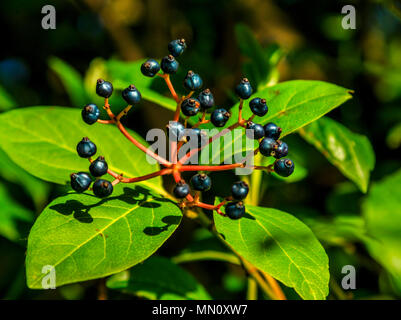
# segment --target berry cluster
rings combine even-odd
[[[115,124],[122,134],[138,148],[158,161],[164,168],[158,171],[139,177],[127,178],[110,170],[104,157],[100,156],[92,160],[97,151],[96,145],[86,137],[77,144],[77,152],[80,157],[89,159],[89,173],[81,172],[71,174],[71,186],[75,191],[80,193],[88,190],[93,181],[92,191],[95,195],[100,198],[109,196],[113,191],[113,186],[119,183],[135,183],[163,175],[172,175],[176,183],[172,194],[179,200],[182,208],[198,207],[214,211],[232,219],[240,219],[245,213],[245,207],[243,201],[249,193],[249,185],[242,180],[232,184],[231,195],[215,206],[200,201],[200,193],[209,190],[212,185],[211,179],[205,172],[230,170],[246,166],[244,162],[232,164],[212,165],[186,165],[187,160],[198,154],[203,147],[226,133],[222,132],[210,138],[198,126],[211,122],[216,127],[224,127],[231,116],[230,112],[223,108],[215,107],[215,101],[211,89],[205,89],[199,92],[197,98],[193,97],[195,92],[203,87],[203,81],[199,74],[192,71],[188,71],[183,81],[183,85],[188,94],[179,98],[170,80],[170,75],[176,73],[180,63],[176,60],[186,49],[185,39],[177,39],[168,44],[169,55],[165,56],[160,63],[154,59],[149,59],[141,65],[141,73],[148,77],[158,76],[164,79],[177,105],[173,120],[167,126],[167,132],[170,138],[170,151],[174,156],[174,161],[169,161],[150,150],[130,135],[120,121],[134,105],[139,103],[141,99],[141,94],[136,87],[132,84],[122,91],[122,97],[129,105],[116,116],[110,109],[109,98],[113,92],[113,85],[109,82],[99,78],[96,84],[96,93],[105,99],[104,107],[110,119],[106,120],[100,120],[100,109],[92,103],[85,106],[82,111],[82,118],[85,123],[91,125],[97,122],[105,124]],[[253,166],[254,169],[273,171],[284,177],[288,177],[294,170],[294,164],[290,159],[284,158],[288,153],[288,145],[279,139],[282,131],[275,123],[269,123],[263,126],[252,121],[255,116],[263,117],[268,113],[268,107],[265,99],[257,97],[250,100],[249,107],[253,114],[249,119],[243,119],[242,112],[244,101],[250,98],[253,92],[249,79],[243,78],[235,88],[235,93],[240,99],[238,121],[226,129],[232,130],[239,127],[245,128],[247,137],[259,141],[259,147],[255,150],[254,154],[260,153],[264,156],[276,158],[274,164],[267,166]],[[177,155],[182,145],[191,140],[193,135],[198,139],[198,148],[189,152],[179,159]],[[192,134],[190,139],[184,134],[188,118],[193,116],[202,113],[197,123],[192,126]],[[180,174],[186,171],[195,172],[188,185]],[[111,182],[100,178],[107,173],[115,179]],[[213,108],[210,119],[206,119],[206,112]],[[178,122],[182,113],[185,117],[185,123]],[[224,205],[225,213],[220,210]]]

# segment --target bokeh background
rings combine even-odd
[[[401,2],[386,0],[381,1],[259,0],[184,0],[116,0],[52,1],[57,13],[57,30],[42,30],[41,25],[41,9],[48,1],[5,0],[0,2],[0,24],[2,47],[0,54],[0,112],[14,108],[42,105],[81,107],[85,102],[82,96],[72,94],[63,81],[63,75],[71,71],[65,69],[65,63],[74,69],[85,85],[94,89],[94,80],[101,74],[104,61],[115,59],[126,61],[144,60],[147,56],[159,58],[167,54],[167,44],[171,39],[186,38],[188,50],[179,60],[182,68],[174,78],[178,88],[187,69],[196,70],[212,90],[219,105],[228,107],[234,104],[231,90],[244,73],[243,65],[246,59],[241,51],[236,31],[239,25],[249,29],[261,46],[267,50],[276,44],[284,54],[278,65],[281,81],[293,79],[316,79],[331,82],[355,91],[354,98],[328,115],[353,131],[368,136],[376,155],[376,165],[370,180],[378,181],[400,168],[401,120]],[[329,256],[332,277],[329,299],[400,298],[401,285],[388,274],[385,264],[374,259],[356,234],[363,229],[360,204],[365,196],[317,151],[296,134],[286,139],[290,147],[300,151],[302,163],[307,170],[305,178],[290,184],[270,177],[261,204],[291,212],[310,225],[323,244]],[[24,271],[26,241],[31,223],[21,224],[19,234],[0,234],[0,299],[96,299],[96,286],[94,281],[46,291],[35,291],[26,289]],[[9,211],[19,211],[37,215],[50,200],[64,192],[65,188],[38,181],[14,165],[0,149],[0,225]],[[212,262],[184,264],[215,298],[236,299],[245,297],[246,277],[240,268]],[[173,237],[159,250],[159,254],[172,257],[186,247],[206,243],[215,244],[189,220],[185,220]],[[128,117],[127,126],[142,134],[149,128],[164,125],[173,113],[148,102],[144,102]],[[357,289],[347,293],[340,289],[342,265],[353,264],[357,270]],[[356,7],[357,30],[341,29],[341,8],[347,3]],[[347,217],[347,230],[339,235],[335,222],[339,215]],[[111,298],[132,298],[118,293],[111,293]],[[285,289],[289,298],[298,298],[293,291]],[[218,193],[220,186],[216,185],[214,191]],[[123,107],[116,102],[115,109]]]

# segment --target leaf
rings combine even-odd
[[[88,171],[89,161],[79,157],[76,152],[76,144],[85,136],[89,137],[98,147],[97,155],[105,156],[110,169],[127,177],[140,176],[158,170],[158,165],[149,164],[144,153],[131,144],[119,131],[115,126],[99,124],[87,125],[81,119],[81,110],[59,107],[30,107],[22,109],[14,110],[0,115],[0,146],[15,163],[38,178],[60,184],[68,183],[70,173],[80,171]],[[141,183],[156,190],[160,193],[166,193],[161,185],[161,179],[158,177]],[[141,142],[147,144],[137,134],[129,132]]]
[[[367,231],[371,238],[365,242],[370,253],[391,275],[397,283],[401,283],[401,240],[400,236],[401,232],[401,170],[398,171],[378,182],[373,184],[368,195],[363,202],[362,207],[363,214],[366,224]]]
[[[25,208],[21,206],[11,198],[3,184],[0,184],[0,205],[1,209],[0,214],[0,234],[11,241],[15,241],[20,240],[23,235],[20,232],[18,227],[19,223],[28,223],[33,221],[33,216],[32,212]]]
[[[141,93],[142,97],[147,100],[173,111],[176,109],[176,102],[172,99],[164,96],[151,88],[152,84],[156,81],[164,82],[164,80],[158,77],[152,78],[146,77],[141,73],[140,68],[141,65],[146,59],[133,62],[125,62],[117,60],[110,60],[106,62],[106,68],[108,73],[114,84],[115,88],[122,90],[129,86],[131,84],[135,85]]]
[[[56,276],[56,286],[103,277],[125,270],[144,260],[154,253],[172,234],[177,227],[181,220],[181,212],[175,203],[159,196],[151,190],[138,185],[132,186],[117,184],[113,193],[109,198],[99,199],[89,194],[80,194],[72,193],[54,200],[41,214],[35,223],[28,238],[26,265],[28,287],[34,289],[42,288],[41,281],[45,275],[42,271],[43,266],[50,265],[55,268]]]
[[[88,98],[83,84],[83,80],[80,74],[71,66],[62,60],[56,57],[51,57],[48,62],[50,68],[55,72],[62,82],[70,98],[72,103],[77,107],[81,107],[88,103]]]
[[[0,86],[0,111],[5,111],[16,107],[17,105],[17,104],[14,99],[10,96],[2,86]]]
[[[149,299],[156,300],[207,300],[211,298],[201,284],[200,285],[192,275],[166,258],[158,256],[152,256],[142,264],[137,265],[131,269],[115,275],[108,279],[107,283],[107,287],[111,289],[115,289]]]
[[[386,143],[388,147],[392,149],[396,149],[400,147],[401,145],[401,123],[399,123],[397,124],[389,130],[389,131],[386,138]]]
[[[217,231],[221,233],[226,242],[244,258],[256,267],[282,282],[287,286],[294,288],[303,299],[325,299],[328,293],[329,274],[328,269],[328,258],[323,248],[308,227],[290,214],[274,209],[247,205],[247,215],[239,220],[231,220],[215,213],[214,217]]]
[[[329,118],[324,117],[304,128],[299,132],[306,141],[313,145],[335,166],[348,178],[356,184],[362,192],[366,193],[368,187],[370,174],[374,167],[375,161],[375,155],[372,147],[366,136],[361,135],[354,133],[339,123]]]
[[[274,122],[283,129],[281,138],[318,119],[325,114],[351,98],[349,90],[336,85],[320,81],[308,80],[293,80],[291,81],[283,82],[260,91],[254,95],[266,99],[269,107],[268,113],[263,117],[256,117],[254,122],[264,125],[269,122]],[[238,121],[238,103],[230,110],[232,114],[226,126],[232,125]],[[233,138],[231,143],[226,143],[221,138],[221,150],[232,150],[235,141],[241,139],[241,135],[237,138]],[[243,114],[243,118],[247,119],[251,117],[252,113],[248,105],[248,100],[244,102]],[[211,161],[217,161],[219,156],[223,162],[222,155],[225,153],[222,151],[211,155]],[[245,135],[242,135],[242,150],[246,151]],[[213,128],[210,124],[204,126],[204,128]],[[235,150],[235,154],[241,150]]]
[[[43,181],[36,178],[14,163],[0,147],[0,176],[4,179],[10,182],[19,184],[27,193],[33,200],[37,208],[42,206],[46,200],[49,189],[49,185]]]

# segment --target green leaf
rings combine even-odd
[[[102,155],[106,158],[110,169],[127,177],[140,176],[158,170],[158,165],[151,165],[146,159],[146,155],[127,140],[115,126],[99,124],[87,125],[81,120],[81,110],[59,107],[30,107],[22,109],[14,110],[0,115],[0,146],[15,163],[38,178],[63,185],[69,181],[69,176],[72,172],[83,171],[88,171],[88,160],[79,157],[76,152],[76,144],[84,137],[89,137],[98,147],[97,155]],[[161,177],[141,182],[161,193],[166,193],[161,185]],[[142,143],[147,144],[138,135],[130,131],[130,133]]]
[[[391,275],[397,283],[401,283],[401,240],[400,236],[401,232],[401,170],[398,171],[378,182],[373,184],[368,195],[362,204],[363,214],[366,224],[367,231],[371,238],[366,244],[370,253]]]
[[[318,119],[322,116],[351,98],[349,90],[336,85],[320,81],[308,80],[294,80],[292,81],[283,82],[260,91],[254,96],[265,98],[269,107],[269,112],[263,117],[256,117],[255,122],[263,125],[269,122],[273,122],[282,128],[282,137],[291,133]],[[230,110],[232,114],[226,126],[230,126],[238,121],[238,103]],[[233,138],[231,143],[224,143],[224,139],[221,139],[221,150],[232,150],[235,140],[239,140]],[[248,105],[248,100],[244,103],[243,114],[243,118],[247,119],[251,117],[252,113]],[[219,156],[222,162],[223,152],[219,152],[210,156],[213,161],[217,161]],[[242,151],[246,151],[245,142],[245,135],[242,135]],[[213,128],[210,124],[204,126],[204,128]],[[235,153],[241,151],[235,149]]]
[[[236,37],[239,48],[242,54],[247,57],[249,61],[244,62],[243,67],[244,75],[248,78],[258,91],[269,85],[271,80],[277,81],[278,76],[275,73],[275,69],[278,63],[283,56],[283,53],[279,46],[275,44],[270,45],[266,50],[263,49],[254,36],[251,30],[245,24],[237,24],[235,27]]]
[[[16,107],[17,105],[17,104],[14,99],[10,96],[2,86],[0,86],[0,111],[5,111]]]
[[[386,143],[388,147],[392,149],[396,149],[400,147],[401,145],[401,123],[398,123],[398,124],[391,128],[388,133],[386,139]]]
[[[329,118],[324,117],[304,128],[299,131],[303,138],[318,149],[322,154],[348,178],[356,184],[362,192],[366,193],[368,187],[370,174],[374,167],[375,161],[375,155],[372,147],[366,136],[361,135],[354,133],[339,123]]]
[[[207,300],[211,298],[201,284],[199,284],[193,276],[183,269],[166,258],[158,256],[152,256],[142,264],[137,265],[131,269],[115,275],[108,279],[107,283],[107,287],[111,289],[115,289],[149,299],[156,300]]]
[[[88,103],[88,98],[83,84],[83,80],[80,74],[71,66],[62,60],[56,57],[51,57],[48,62],[50,68],[55,72],[62,82],[70,98],[72,103],[77,107],[81,107]]]
[[[113,193],[109,198],[99,199],[90,194],[80,194],[72,193],[54,200],[41,214],[35,223],[29,236],[26,262],[28,286],[33,289],[40,289],[42,280],[45,275],[41,272],[44,265],[52,265],[56,270],[56,286],[103,277],[125,270],[144,260],[154,253],[172,234],[180,222],[182,217],[181,212],[175,203],[159,196],[152,191],[139,185],[132,185],[117,184]]]
[[[20,232],[18,226],[19,223],[29,223],[33,221],[33,213],[21,206],[11,198],[3,184],[0,184],[0,205],[1,209],[0,214],[0,235],[1,235],[12,241],[20,240],[23,235]]]
[[[108,74],[113,82],[114,87],[121,90],[127,88],[130,84],[134,84],[138,89],[144,99],[154,103],[173,111],[176,109],[176,102],[172,99],[165,96],[150,88],[154,81],[164,82],[164,80],[158,77],[152,78],[146,77],[140,72],[140,67],[144,60],[141,60],[133,62],[125,62],[117,60],[110,60],[106,62],[106,67]]]
[[[247,205],[247,215],[239,220],[232,220],[215,213],[214,217],[217,230],[223,237],[228,244],[244,258],[256,267],[282,282],[287,286],[294,288],[303,299],[325,299],[328,293],[329,274],[328,269],[328,259],[326,253],[309,228],[300,221],[287,213],[274,209]]]
[[[20,167],[13,162],[0,147],[0,176],[4,179],[10,182],[19,184],[27,193],[32,198],[35,205],[38,208],[42,206],[46,200],[48,193],[49,189],[49,185],[43,181],[36,178]]]

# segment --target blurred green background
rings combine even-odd
[[[285,139],[306,171],[299,179],[290,183],[267,177],[262,204],[293,213],[310,226],[324,246],[329,256],[332,279],[329,299],[401,298],[401,243],[391,240],[384,250],[366,241],[366,228],[372,223],[367,212],[377,205],[380,213],[382,203],[387,204],[383,214],[394,213],[385,220],[400,226],[401,209],[400,178],[393,181],[382,180],[400,170],[401,120],[401,1],[247,0],[189,0],[183,1],[145,0],[119,0],[53,1],[57,14],[57,30],[42,30],[41,25],[41,9],[48,1],[0,1],[0,24],[2,32],[2,49],[0,53],[0,112],[15,108],[40,105],[80,107],[96,98],[94,94],[94,81],[106,73],[109,60],[136,61],[151,57],[160,58],[167,54],[167,44],[171,39],[186,38],[188,50],[179,60],[182,67],[173,80],[180,92],[182,79],[189,68],[197,71],[213,92],[218,105],[229,107],[235,103],[231,90],[243,75],[253,78],[246,67],[249,59],[241,48],[240,27],[249,29],[266,54],[274,48],[280,48],[280,61],[277,68],[280,81],[295,79],[314,79],[327,81],[354,90],[354,98],[328,115],[353,131],[368,136],[376,155],[376,164],[371,179],[378,186],[369,200],[313,147],[295,134]],[[37,180],[17,166],[0,149],[0,299],[96,299],[96,286],[94,281],[62,287],[56,290],[35,291],[26,289],[24,271],[26,239],[34,218],[52,198],[65,192],[65,188]],[[215,298],[235,299],[245,297],[246,278],[241,268],[215,262],[183,264]],[[169,257],[176,255],[187,246],[216,245],[189,220],[185,220],[174,236],[159,250],[159,254]],[[128,115],[127,126],[143,135],[148,128],[161,127],[171,118],[172,112],[145,101]],[[341,267],[349,263],[357,268],[357,290],[346,292],[341,290]],[[341,8],[347,4],[356,6],[357,30],[341,29]],[[118,98],[112,106],[118,110],[124,106]],[[213,190],[220,194],[225,187],[216,185]],[[288,298],[296,298],[294,291],[286,290]],[[113,292],[111,298],[130,298]],[[164,87],[154,89],[166,94]],[[229,173],[227,178],[234,179]]]

